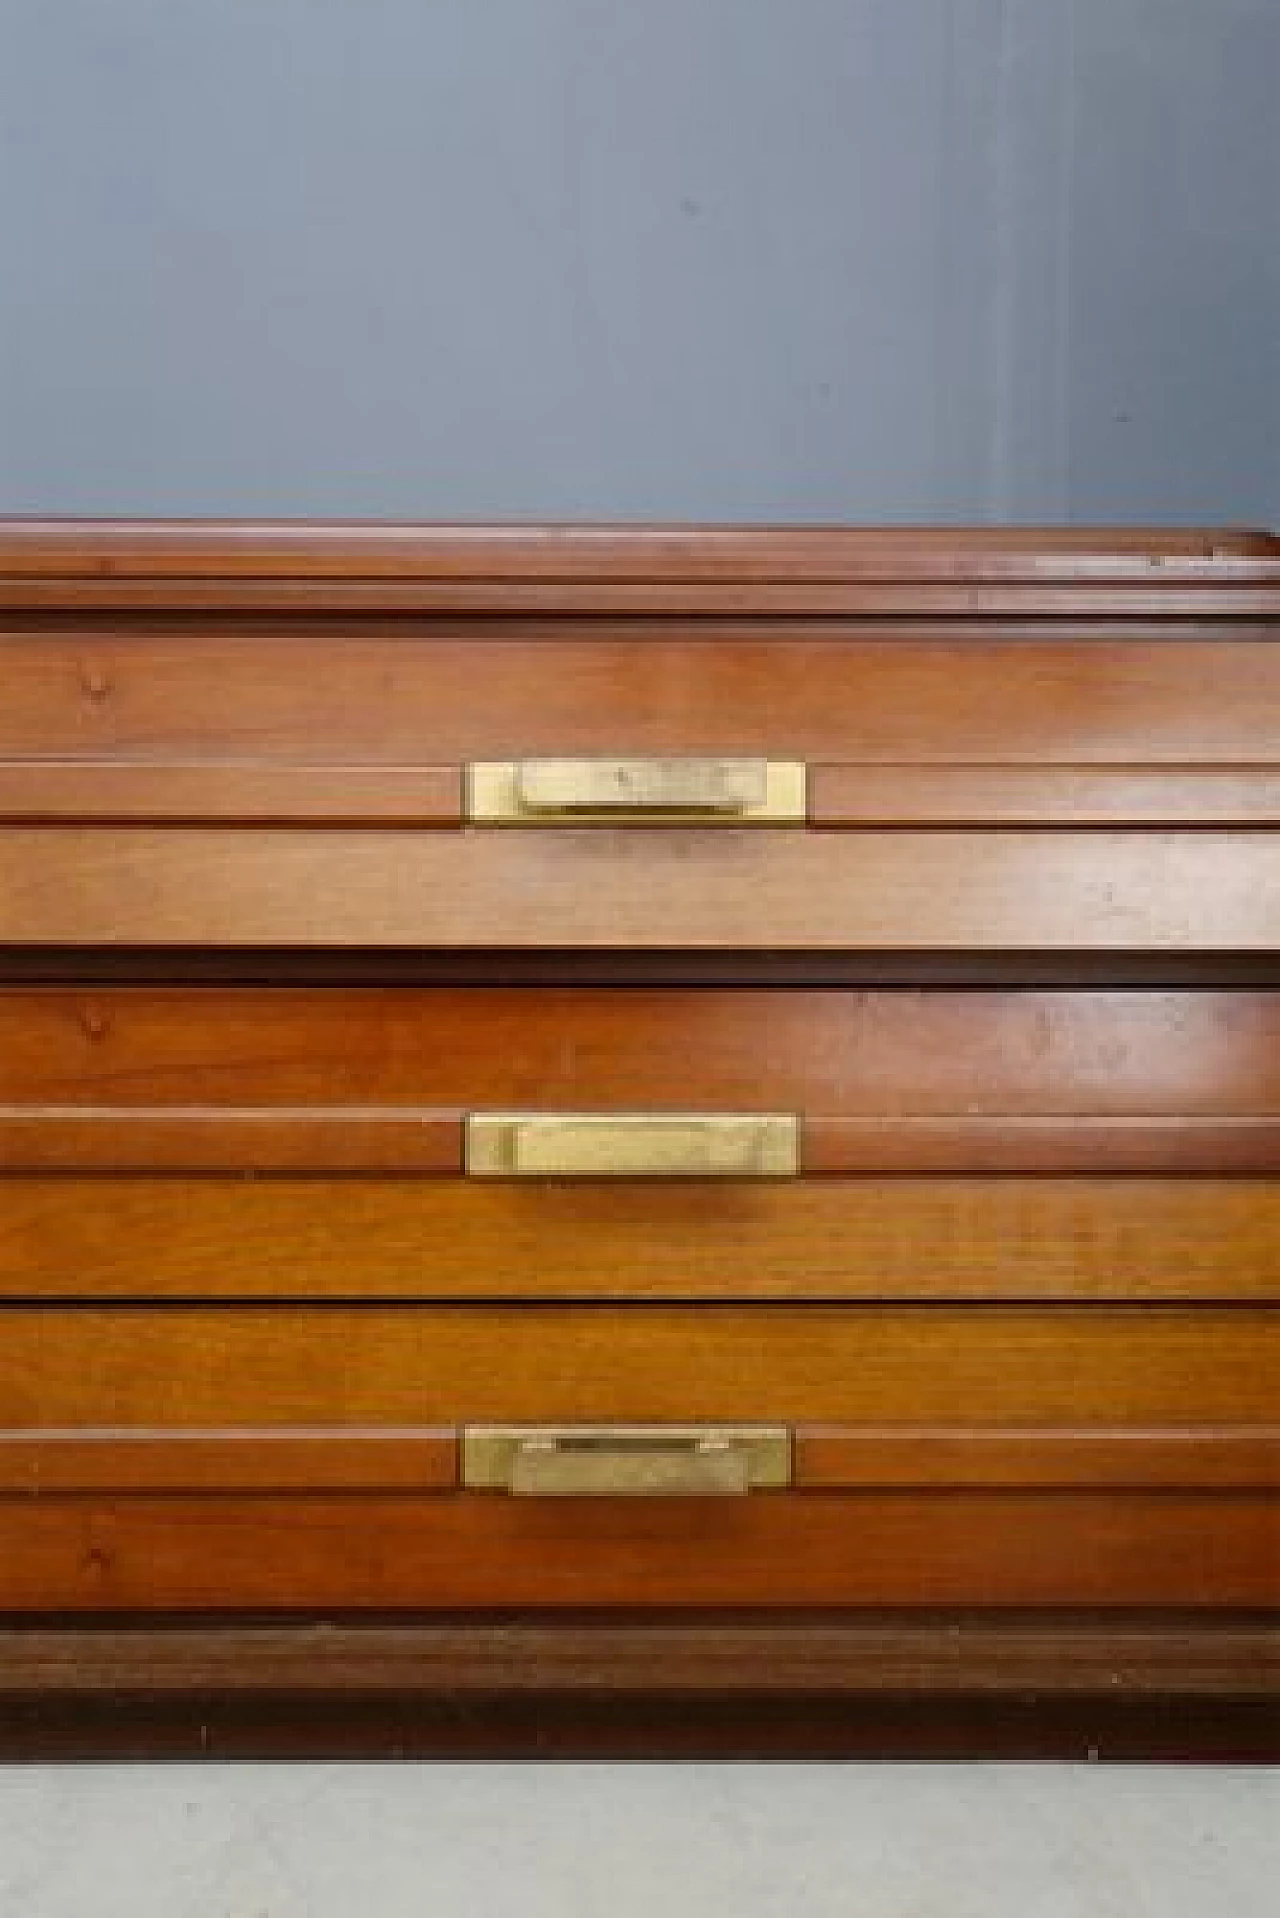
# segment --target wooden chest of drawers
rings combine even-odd
[[[1107,1740],[1117,1705],[1166,1711],[1166,1744],[1274,1737],[1274,1615],[1280,1569],[1280,544],[1258,535],[5,524],[0,533],[0,1708],[8,1745],[206,1739],[462,1749],[482,1741],[648,1749],[880,1748],[894,1713],[967,1748],[998,1749],[991,1711],[1031,1697],[1062,1748]]]

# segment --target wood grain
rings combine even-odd
[[[26,1432],[0,1430],[0,1495],[24,1494],[41,1499],[69,1493],[104,1492],[146,1494],[182,1492],[416,1492],[452,1490],[458,1482],[458,1437],[452,1429],[421,1427],[275,1429],[255,1426],[206,1430],[48,1429]],[[1225,1445],[1206,1434],[1206,1444],[1184,1446],[1185,1467],[1178,1471],[1172,1451],[1165,1467],[1196,1484],[1199,1455],[1218,1457],[1218,1467],[1250,1483],[1250,1450],[1224,1434]],[[1152,1469],[1159,1472],[1167,1448],[1159,1443],[1153,1448]]]
[[[1280,1491],[1280,1426],[1196,1426],[1176,1428],[881,1426],[800,1426],[793,1435],[795,1493],[849,1489],[1265,1490]],[[92,1493],[406,1491],[453,1490],[458,1484],[458,1432],[442,1428],[333,1426],[308,1428],[136,1429],[81,1427],[0,1431],[0,1494],[39,1497]]]
[[[1280,723],[1280,661],[1270,636],[1280,615],[1280,591],[1269,621],[1192,625],[1184,639],[1164,621],[1002,625],[962,622],[604,620],[464,617],[393,623],[350,617],[299,628],[238,614],[216,622],[102,617],[0,623],[0,761],[8,781],[49,780],[44,762],[78,759],[81,782],[106,762],[121,765],[114,781],[160,780],[174,763],[205,795],[257,778],[263,794],[348,768],[369,797],[468,760],[563,754],[771,755],[812,761],[833,809],[849,806],[850,777],[909,811],[956,793],[998,804],[1035,792],[1068,811],[1110,792],[1145,809],[1264,802],[1275,774]]]
[[[1271,604],[1280,563],[1268,535],[1207,531],[1180,538],[1166,533],[953,531],[646,526],[435,527],[343,524],[13,521],[0,528],[0,605],[12,608],[271,606],[390,608],[531,607],[561,611],[599,609],[905,611],[936,608],[969,616],[989,610],[1135,609],[1157,604],[1168,614],[1213,609],[1251,611]]]
[[[818,832],[699,830],[638,834],[608,828],[539,832],[410,833],[319,828],[309,831],[20,827],[0,834],[0,944],[389,947],[761,948],[1001,954],[1009,966],[1019,951],[1269,953],[1280,945],[1280,835],[1242,832]]]
[[[356,823],[364,821],[418,828],[462,823],[462,775],[459,766],[312,765],[192,759],[161,763],[66,758],[0,761],[0,821],[111,821],[156,824],[177,822],[304,825],[309,822]],[[1259,805],[1270,815],[1269,777],[1254,780],[1246,773],[1209,778],[1205,799],[1231,819],[1247,819]]]
[[[876,1489],[933,1487],[1027,1489],[1263,1489],[1280,1492],[1280,1426],[1189,1426],[1175,1429],[903,1426],[846,1426],[799,1426],[794,1436],[795,1483],[804,1488]]]
[[[407,1108],[0,1107],[0,1169],[22,1172],[181,1172],[459,1174],[463,1160],[463,1113]],[[1021,1115],[851,1118],[816,1115],[803,1120],[800,1171],[804,1176],[877,1173],[1094,1173],[1264,1175],[1280,1171],[1280,1118],[1155,1118]]]
[[[573,985],[517,988],[494,985],[378,988],[0,986],[0,1104],[14,1107],[285,1108],[681,1107],[786,1109],[857,1118],[1273,1118],[1280,1115],[1280,990],[1261,990],[775,989]]]
[[[694,1306],[618,1309],[541,1304],[529,1307],[80,1306],[59,1311],[14,1305],[0,1311],[0,1427],[174,1427],[674,1421],[1041,1425],[1272,1424],[1280,1379],[1280,1314],[1251,1308]]]
[[[1262,1614],[1136,1611],[1105,1614],[1007,1610],[1000,1612],[778,1612],[767,1618],[742,1613],[507,1616],[498,1620],[441,1614],[392,1622],[319,1620],[103,1625],[0,1627],[0,1698],[75,1698],[226,1699],[260,1694],[410,1699],[436,1692],[460,1692],[475,1704],[501,1693],[531,1696],[547,1713],[555,1696],[609,1697],[664,1693],[691,1709],[695,1698],[727,1695],[803,1698],[811,1710],[826,1697],[852,1698],[866,1711],[874,1695],[907,1698],[959,1695],[971,1712],[978,1698],[1116,1695],[1127,1699],[1274,1699],[1280,1691],[1280,1632]]]
[[[1280,1500],[1248,1494],[835,1493],[813,1500],[780,1495],[717,1502],[714,1511],[679,1502],[520,1501],[462,1496],[362,1496],[356,1525],[350,1496],[0,1499],[0,1608],[21,1611],[325,1607],[857,1605],[1066,1605],[1267,1606],[1280,1599]]]
[[[1100,1177],[840,1177],[782,1182],[588,1181],[517,1182],[407,1178],[10,1175],[0,1178],[0,1297],[74,1300],[177,1299],[559,1299],[837,1299],[1258,1302],[1276,1299],[1280,1278],[1280,1184],[1271,1179]]]
[[[463,766],[401,766],[197,759],[157,761],[76,758],[0,759],[0,823],[308,825],[461,826]],[[1267,764],[1215,767],[952,765],[818,763],[808,768],[808,822],[820,826],[1280,825],[1280,768]]]

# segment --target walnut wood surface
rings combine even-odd
[[[387,1621],[176,1622],[0,1628],[0,1697],[115,1697],[343,1693],[353,1698],[389,1693],[401,1698],[455,1689],[475,1700],[497,1693],[617,1695],[660,1691],[684,1699],[726,1694],[820,1697],[930,1694],[1055,1696],[1123,1692],[1127,1697],[1276,1698],[1280,1693],[1280,1633],[1262,1614],[1183,1612],[1170,1609],[1099,1616],[1072,1612],[850,1612],[680,1614],[439,1615]]]
[[[528,1305],[542,1299],[846,1299],[1261,1302],[1275,1300],[1280,1279],[1280,1186],[1274,1179],[896,1176],[756,1182],[646,1181],[467,1181],[449,1178],[11,1175],[0,1180],[0,1297],[76,1300],[179,1299],[508,1299]]]
[[[1234,1611],[782,1611],[743,1611],[399,1615],[395,1621],[296,1617],[249,1623],[236,1619],[45,1622],[0,1628],[0,1749],[6,1757],[349,1756],[886,1757],[1263,1760],[1280,1756],[1280,1636],[1262,1614]]]
[[[11,1429],[79,1425],[124,1427],[584,1421],[741,1421],[1075,1425],[1273,1424],[1280,1371],[1280,1315],[1248,1307],[645,1306],[629,1308],[541,1305],[502,1307],[79,1306],[55,1310],[13,1305],[0,1313],[0,1424]]]
[[[664,947],[1000,954],[1012,966],[1018,952],[1271,953],[1280,943],[1280,835],[1244,832],[803,832],[718,829],[638,833],[608,828],[415,834],[374,830],[259,830],[17,827],[0,834],[0,943],[454,948],[565,946],[606,950]]]
[[[515,1501],[500,1496],[385,1495],[280,1497],[269,1494],[0,1500],[0,1609],[23,1611],[309,1607],[907,1605],[1269,1606],[1280,1600],[1280,1499],[1253,1494],[948,1492],[892,1492],[760,1495],[740,1501]]]

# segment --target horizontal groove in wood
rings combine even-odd
[[[825,826],[1003,825],[1007,826],[1168,825],[1272,825],[1280,823],[1280,765],[1229,766],[956,766],[819,764],[810,769],[810,819]],[[0,767],[0,813],[4,807],[4,776]]]
[[[812,1174],[901,1173],[1090,1174],[1217,1174],[1262,1175],[1280,1171],[1280,1119],[1189,1118],[1080,1114],[1068,1118],[1037,1115],[965,1115],[951,1117],[817,1118],[805,1121],[803,1170]],[[0,1119],[0,1160],[3,1164],[3,1123]]]
[[[19,1432],[0,1430],[0,1493],[36,1496],[92,1492],[136,1493],[209,1492],[445,1491],[457,1486],[457,1432],[447,1428],[312,1427],[281,1430],[251,1426],[197,1431],[108,1429]]]
[[[884,1612],[696,1615],[450,1616],[391,1622],[294,1619],[271,1624],[241,1622],[0,1626],[0,1698],[121,1698],[389,1695],[398,1701],[433,1692],[487,1696],[499,1694],[846,1697],[990,1696],[1273,1697],[1280,1693],[1280,1630],[1258,1613],[1146,1612]]]
[[[0,1107],[0,1172],[218,1172],[447,1175],[461,1172],[463,1113],[364,1108]],[[804,1116],[800,1170],[803,1175],[1017,1173],[1280,1175],[1280,1118],[1102,1116],[1080,1113],[1069,1118],[1019,1115],[860,1118]]]
[[[390,1108],[680,1107],[790,1109],[858,1119],[987,1117],[1228,1119],[1280,1117],[1280,991],[841,988],[519,986],[241,987],[213,985],[0,987],[0,1104],[19,1106]]]
[[[70,630],[36,620],[0,634],[0,761],[65,757],[147,763],[208,758],[262,763],[266,779],[278,761],[400,768],[536,755],[643,754],[778,755],[825,765],[857,764],[872,781],[888,766],[899,795],[912,765],[920,778],[984,779],[998,765],[1001,778],[1043,781],[1143,778],[1231,783],[1241,767],[1276,768],[1280,662],[1266,622],[1223,628],[1192,624],[1182,640],[1159,624],[1099,629],[990,625],[809,623],[589,622],[454,620],[379,632],[348,618],[314,630],[281,632],[237,614],[218,627],[87,622]]]
[[[724,615],[1048,619],[1243,619],[1275,617],[1280,588],[1276,562],[1264,559],[1202,569],[1169,567],[1162,578],[1146,568],[1075,579],[896,579],[890,576],[831,581],[818,580],[580,579],[533,581],[517,578],[239,577],[171,574],[163,577],[100,577],[87,592],[82,581],[0,572],[0,610],[34,612],[62,610],[284,612],[347,616],[371,612],[426,613],[488,612],[512,613]]]
[[[602,989],[620,987],[862,989],[996,989],[1010,986],[1010,968],[997,953],[879,953],[849,950],[672,948],[586,950],[560,947],[418,948],[287,946],[241,948],[124,943],[107,947],[0,942],[0,973],[9,988],[160,986],[426,988],[545,986],[548,979]],[[1177,952],[1114,953],[1098,952],[1018,952],[1012,960],[1017,989],[1274,989],[1278,976],[1276,954]]]
[[[1178,1428],[801,1426],[794,1433],[795,1492],[859,1489],[940,1489],[1280,1490],[1280,1426],[1191,1426]],[[83,1428],[0,1431],[0,1495],[49,1496],[86,1493],[405,1491],[452,1490],[458,1485],[458,1433],[450,1428],[331,1426],[279,1430],[267,1427],[198,1430]]]
[[[1252,1489],[1280,1491],[1280,1425],[1166,1428],[1015,1428],[923,1426],[859,1426],[798,1427],[795,1436],[795,1483],[810,1489],[901,1489],[948,1486],[975,1489]]]
[[[1249,1308],[968,1307],[654,1306],[626,1311],[545,1304],[532,1308],[195,1306],[47,1309],[13,1305],[0,1310],[0,1426],[16,1429],[55,1426],[174,1426],[596,1422],[676,1422],[1108,1425],[1265,1424],[1274,1421],[1280,1373],[1280,1314]]]
[[[0,759],[0,822],[291,825],[461,826],[463,768],[456,766],[397,766],[196,759],[158,762],[69,758]],[[808,819],[819,826],[1280,825],[1280,765],[1052,766],[888,764],[816,764],[809,767]]]
[[[20,827],[0,833],[0,941],[21,944],[397,947],[565,946],[601,950],[674,946],[1013,954],[1018,951],[1268,953],[1280,946],[1280,835],[1242,832],[793,832],[786,829],[718,829],[638,834],[603,827],[540,833],[414,833],[326,828],[309,831]]]
[[[0,1106],[0,1171],[52,1171],[331,1173],[462,1175],[462,1114],[409,1109],[226,1107],[48,1107],[37,1109]],[[1236,1147],[1223,1143],[1227,1157],[1251,1150],[1243,1140]],[[1280,1122],[1274,1125],[1280,1149]]]
[[[0,1298],[475,1299],[953,1299],[1266,1301],[1280,1294],[1280,1185],[1275,1180],[1119,1177],[833,1177],[771,1183],[465,1181],[454,1179],[16,1175],[0,1178]]]
[[[170,764],[66,758],[0,761],[0,821],[216,822],[230,824],[374,823],[412,827],[461,825],[462,770],[452,766],[300,765],[191,759]],[[1267,806],[1265,778],[1253,784],[1229,774],[1222,785],[1242,798],[1247,786]]]
[[[952,1493],[871,1493],[796,1500],[784,1495],[719,1501],[714,1512],[679,1501],[597,1502],[425,1497],[346,1497],[164,1497],[152,1499],[0,1499],[0,1609],[57,1611],[208,1608],[547,1606],[957,1605],[1266,1606],[1280,1600],[1280,1500],[1247,1494]]]

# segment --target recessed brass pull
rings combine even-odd
[[[791,1481],[791,1439],[786,1427],[474,1427],[463,1430],[462,1479],[464,1486],[532,1497],[741,1496],[754,1489],[786,1487]]]
[[[803,822],[806,815],[806,767],[800,762],[745,758],[658,757],[654,758],[542,758],[503,762],[476,762],[467,769],[467,814],[472,821],[496,824],[550,825],[601,822],[649,824],[734,824]]]
[[[798,1117],[787,1114],[555,1114],[477,1113],[467,1116],[465,1131],[465,1164],[468,1175],[513,1178],[578,1177],[646,1177],[754,1178],[794,1176],[800,1169],[800,1130]]]

